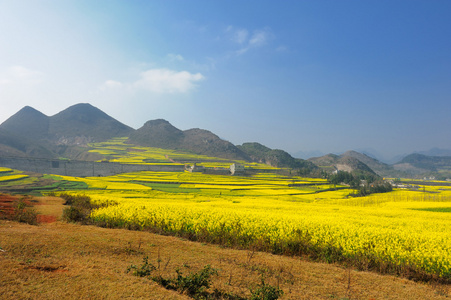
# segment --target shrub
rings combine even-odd
[[[71,195],[66,193],[62,193],[58,196],[62,198],[65,200],[64,206],[65,205],[70,205],[88,209],[92,209],[94,207],[91,203],[91,199],[89,196],[83,195]]]
[[[68,222],[79,222],[83,223],[87,221],[86,220],[87,216],[83,213],[81,209],[72,206],[67,208],[66,207],[63,211],[63,215],[62,216],[63,220],[64,220]]]
[[[35,209],[31,207],[28,207],[28,206],[23,198],[14,203],[13,218],[16,221],[26,223],[32,225],[37,225],[37,213]]]
[[[176,270],[177,276],[175,280],[175,284],[178,290],[183,293],[187,292],[186,293],[191,296],[196,296],[200,295],[205,292],[205,290],[209,288],[211,280],[210,277],[217,274],[217,270],[212,268],[210,265],[206,265],[203,269],[196,273],[191,273],[187,276],[183,276],[182,272],[178,269]]]
[[[66,193],[63,193],[59,196],[65,200],[64,205],[70,205],[70,207],[63,209],[63,220],[70,222],[79,222],[85,224],[89,223],[89,217],[91,213],[92,209],[97,207],[91,203],[91,197],[84,195],[70,195]]]
[[[274,300],[278,299],[282,294],[283,296],[283,292],[282,290],[278,288],[265,283],[264,279],[262,276],[261,282],[262,283],[256,286],[258,287],[254,290],[251,290],[251,300]]]
[[[208,265],[206,265],[203,269],[198,272],[191,273],[185,276],[180,269],[176,269],[177,276],[174,278],[165,278],[160,275],[151,277],[152,280],[167,289],[175,290],[181,293],[184,293],[190,297],[196,299],[216,299],[220,298],[237,299],[243,299],[243,298],[216,290],[213,294],[209,294],[206,290],[210,287],[211,280],[210,277],[217,274],[217,270]],[[156,267],[148,262],[148,258],[147,256],[143,258],[143,262],[141,266],[131,265],[127,268],[127,273],[132,272],[133,276],[143,277],[147,277],[151,275],[152,271],[156,270]]]
[[[70,205],[70,207],[63,210],[63,220],[70,222],[78,222],[84,224],[91,224],[93,223],[90,218],[91,212],[93,209],[115,205],[119,205],[117,201],[107,201],[99,205],[93,204],[90,197],[85,195],[71,195],[66,193],[62,193],[58,196],[65,200],[64,205]],[[101,221],[96,224],[102,226]]]
[[[133,275],[140,277],[145,277],[150,276],[150,275],[152,271],[156,270],[156,267],[149,263],[148,260],[148,256],[147,256],[143,258],[143,264],[140,266],[132,265],[127,268],[127,273],[132,272]]]

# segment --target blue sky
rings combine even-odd
[[[125,124],[138,128],[151,119],[164,118],[180,129],[199,128],[207,129],[236,144],[252,141],[291,152],[320,150],[325,153],[369,149],[385,157],[438,147],[451,149],[451,1],[445,1],[204,1],[50,1],[23,1],[0,0],[0,123],[28,104],[50,116],[76,103],[89,102]]]

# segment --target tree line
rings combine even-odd
[[[349,185],[353,189],[358,191],[351,196],[365,196],[374,193],[383,193],[392,191],[393,189],[390,183],[386,182],[381,178],[377,175],[366,172],[356,171],[351,172],[341,171],[336,172],[338,173],[328,175],[328,179],[330,183],[335,185],[342,184]]]

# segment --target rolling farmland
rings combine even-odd
[[[74,177],[52,175],[52,179],[65,185],[54,184],[47,189],[52,192],[63,191],[68,194],[89,196],[99,208],[92,211],[90,218],[94,223],[105,227],[138,229],[185,237],[193,240],[216,243],[227,246],[245,249],[256,249],[278,254],[308,256],[322,261],[351,263],[361,269],[368,269],[420,278],[433,278],[449,281],[451,277],[451,238],[449,213],[451,205],[451,187],[436,182],[434,186],[423,185],[414,190],[396,189],[391,193],[375,194],[364,197],[348,197],[353,191],[346,186],[331,185],[325,179],[288,176],[267,172],[243,176],[212,175],[186,172],[145,172],[127,173],[104,177]],[[165,160],[169,155],[163,149],[149,148],[134,148],[117,139],[107,143],[92,145],[97,152],[110,155],[113,161],[140,163]],[[31,180],[28,176],[1,169],[0,185],[19,184],[21,180]],[[170,156],[180,161],[205,161],[213,167],[216,159],[171,151]],[[256,164],[245,164],[245,168],[261,168]],[[224,167],[224,160],[217,159],[218,167]]]

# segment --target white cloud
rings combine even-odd
[[[161,94],[188,93],[196,87],[196,82],[206,79],[201,73],[191,73],[187,71],[176,71],[163,68],[161,69],[150,69],[139,74],[139,79],[131,83],[122,83],[118,81],[110,80],[105,81],[99,88],[99,90],[103,91],[121,88],[125,88],[128,90],[143,90]]]
[[[242,44],[246,42],[248,38],[248,34],[249,34],[247,30],[245,29],[238,29],[240,30],[236,30],[232,38],[233,41],[239,44]]]
[[[4,69],[0,69],[0,123],[26,105],[33,105],[41,103],[49,99],[43,100],[43,95],[48,96],[45,77],[44,73],[22,66],[16,65]]]
[[[268,30],[256,30],[249,41],[249,46],[255,47],[259,47],[265,45],[270,36],[270,34]]]
[[[13,82],[9,79],[4,78],[0,78],[0,85],[7,85],[12,83]]]
[[[184,59],[182,55],[178,54],[173,54],[171,53],[166,56],[168,57],[170,61],[183,61]]]
[[[29,85],[30,84],[37,84],[43,81],[43,73],[38,71],[33,70],[22,66],[13,66],[0,73],[0,85],[8,85],[19,84],[23,85],[25,84]]]
[[[245,48],[240,49],[235,52],[237,55],[241,55],[245,53],[250,49],[249,47],[245,47]]]
[[[100,86],[100,90],[113,89],[120,88],[124,85],[121,82],[113,80],[107,80]]]
[[[241,29],[243,28],[236,29],[232,26],[228,26],[225,30],[225,32],[227,36],[227,38],[233,42],[238,44],[242,44],[247,43],[248,39],[249,33],[247,29]]]
[[[249,35],[247,30],[245,30],[245,35],[244,32],[239,34],[239,30],[235,31],[235,41],[240,41],[240,45],[241,44],[245,46],[235,52],[237,55],[241,55],[247,52],[251,49],[261,47],[265,45],[273,38],[273,34],[269,28],[265,28],[263,29],[255,30],[252,35],[248,38]]]
[[[132,85],[152,92],[161,93],[185,93],[190,91],[195,87],[195,83],[204,79],[203,75],[199,73],[193,74],[186,71],[182,71],[178,72],[173,70],[165,69],[153,69],[140,73],[141,78]]]

